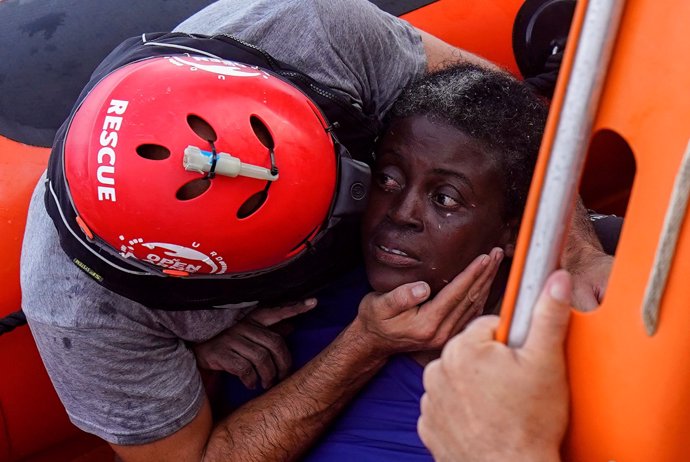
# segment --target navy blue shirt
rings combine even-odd
[[[419,402],[423,393],[422,377],[423,367],[406,355],[399,355],[392,358],[349,404],[312,449],[302,460],[308,461],[349,462],[375,462],[391,460],[398,462],[432,462],[432,457],[417,435],[417,421],[420,414]],[[318,295],[319,305],[313,310],[295,319],[295,329],[287,339],[295,367],[299,368],[323,350],[356,316],[359,303],[364,295],[371,291],[362,268],[346,276]],[[233,378],[225,389],[227,395],[236,399],[241,395],[248,399],[257,394],[241,390],[241,382]]]

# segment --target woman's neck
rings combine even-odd
[[[409,356],[422,366],[426,366],[428,364],[432,361],[440,357],[441,351],[439,350],[432,350],[428,351],[420,351],[412,352],[408,353]]]
[[[409,356],[422,366],[425,366],[432,361],[439,358],[441,354],[441,350],[427,350],[423,351],[409,352],[408,355]],[[491,306],[487,301],[487,305],[483,311],[482,315],[491,314],[499,314],[500,309],[502,302],[502,292],[491,298],[493,299]],[[490,309],[486,309],[490,306],[494,307]]]

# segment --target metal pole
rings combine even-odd
[[[576,53],[554,140],[541,194],[537,213],[508,337],[508,345],[516,347],[523,344],[528,332],[535,303],[547,277],[557,266],[577,191],[580,176],[588,148],[592,127],[598,107],[598,103],[623,9],[624,0],[589,0],[579,40]]]

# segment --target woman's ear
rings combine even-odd
[[[518,218],[513,218],[505,223],[505,228],[501,237],[501,247],[503,248],[505,256],[508,258],[512,258],[514,256],[517,237],[519,231],[519,227],[520,221]]]

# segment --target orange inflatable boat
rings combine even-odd
[[[570,435],[563,452],[572,460],[666,461],[683,459],[683,444],[690,435],[684,423],[690,420],[690,396],[683,393],[690,380],[683,363],[690,341],[684,334],[690,312],[685,307],[690,297],[682,276],[689,273],[690,231],[682,226],[657,310],[660,314],[654,335],[647,334],[641,319],[643,292],[652,268],[658,265],[654,257],[676,173],[688,141],[688,64],[681,57],[690,56],[683,26],[690,21],[690,5],[674,0],[662,8],[648,0],[630,0],[623,10],[620,28],[592,129],[591,142],[580,191],[588,206],[602,212],[625,214],[626,222],[606,298],[599,311],[577,316],[570,335],[569,354],[574,409]],[[121,40],[144,31],[166,30],[211,1],[92,2],[85,0],[50,1],[39,9],[19,0],[0,0],[0,40],[7,45],[12,26],[20,29],[26,41],[0,48],[0,62],[12,63],[9,73],[0,73],[0,253],[6,261],[1,267],[0,318],[20,310],[19,261],[29,197],[47,162],[51,140],[93,67]],[[107,445],[71,426],[48,379],[26,326],[0,336],[0,461],[98,461],[113,457]],[[543,48],[551,23],[544,11],[570,19],[575,0],[447,0],[425,1],[373,2],[452,44],[492,59],[518,76],[534,62],[533,48]],[[528,246],[549,154],[549,142],[545,142],[523,230],[504,315],[506,335]],[[577,47],[569,45],[548,129],[553,137],[567,87],[567,76]],[[577,35],[588,1],[580,0],[573,30]],[[548,30],[543,38],[537,31]]]

